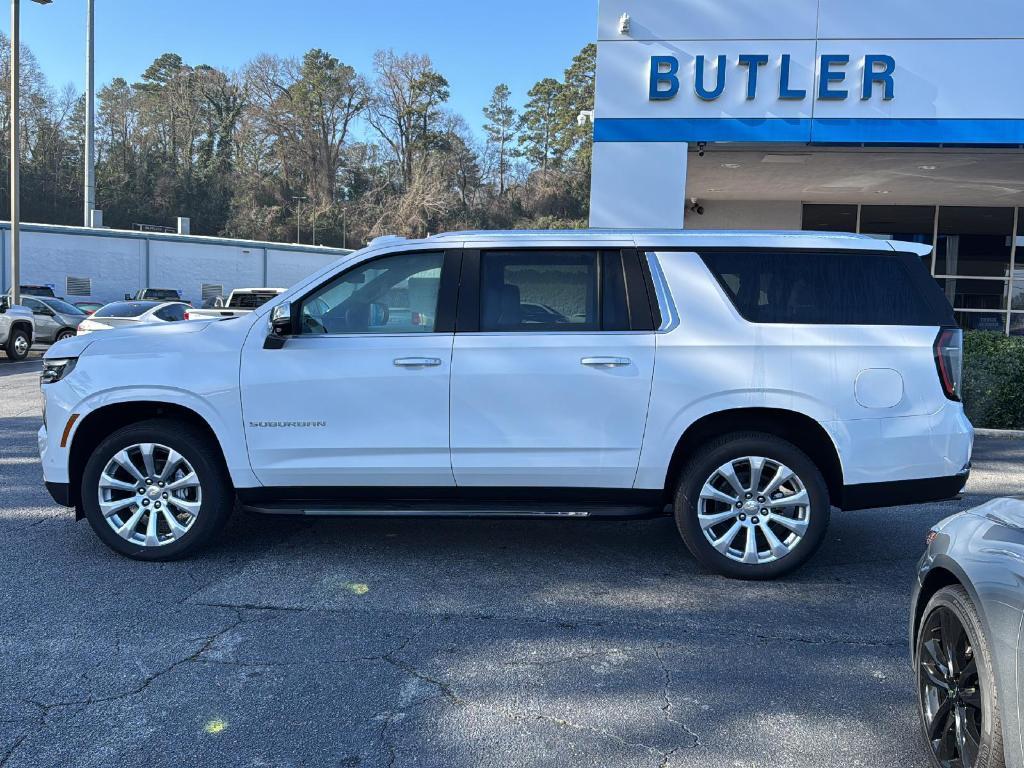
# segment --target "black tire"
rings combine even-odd
[[[808,456],[788,441],[767,433],[745,432],[725,435],[698,448],[695,456],[684,469],[674,497],[674,509],[677,526],[688,549],[703,567],[731,578],[761,580],[777,578],[796,569],[810,558],[823,541],[830,517],[830,504],[827,486],[820,470]],[[741,471],[743,457],[761,457],[790,468],[803,484],[809,501],[804,512],[795,512],[794,516],[806,513],[806,528],[798,539],[793,539],[794,532],[774,521],[780,516],[774,510],[765,521],[760,509],[736,510],[735,515],[745,515],[741,526],[753,525],[744,532],[742,528],[736,533],[734,541],[753,535],[756,550],[763,544],[766,554],[771,546],[765,529],[783,543],[789,543],[790,551],[776,559],[753,563],[740,562],[721,552],[707,538],[698,518],[701,490],[719,467],[736,460]],[[710,528],[711,534],[720,539],[740,520],[736,517]],[[723,502],[715,502],[723,515],[733,508]],[[753,499],[740,498],[741,503],[757,504],[756,493]],[[761,488],[769,482],[762,479]]]
[[[55,335],[54,343],[70,338],[72,338],[76,335],[76,331],[72,329],[63,329]]]
[[[958,737],[961,732],[978,747],[968,746],[963,761],[964,768],[1004,768],[1005,764],[997,685],[995,680],[991,647],[974,603],[965,589],[960,584],[941,588],[928,602],[915,638],[915,664],[918,706],[923,735],[934,766],[938,768],[944,764],[936,752],[943,747],[943,738],[934,743],[928,730],[931,723],[947,741],[945,746],[955,746],[958,752],[963,748]],[[935,665],[933,653],[944,654],[943,642],[937,640],[935,630],[944,624],[949,627],[949,618],[955,618],[962,630],[962,640],[953,643],[963,664],[958,666],[957,682],[953,690],[946,689],[944,695],[935,682],[945,677]],[[955,715],[950,721],[939,709],[942,701],[948,701],[951,709],[962,707],[963,731],[957,731]],[[971,761],[972,751],[977,755]]]
[[[20,328],[11,329],[5,349],[6,354],[9,359],[17,362],[24,360],[28,357],[31,345],[31,338],[28,332]],[[19,353],[18,348],[18,339],[22,339],[25,342],[23,346],[24,351]]]
[[[206,433],[189,424],[167,419],[153,419],[121,428],[100,443],[88,460],[82,476],[81,497],[85,515],[96,534],[111,549],[130,558],[149,561],[168,561],[190,556],[211,542],[221,530],[234,507],[235,495],[230,479],[218,448]],[[174,541],[157,546],[144,546],[121,537],[108,523],[101,510],[98,492],[101,474],[116,454],[127,447],[147,443],[155,443],[177,451],[194,470],[202,489],[199,510],[187,531]]]

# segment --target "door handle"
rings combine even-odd
[[[410,357],[406,358],[398,358],[393,361],[394,365],[400,367],[416,368],[440,366],[442,361],[438,358],[420,357]]]
[[[596,367],[619,367],[631,365],[631,359],[624,357],[585,357],[580,360],[582,365]]]

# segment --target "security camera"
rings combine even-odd
[[[701,141],[697,143],[698,157],[704,157],[706,149],[707,142]]]
[[[699,204],[698,200],[695,198],[691,198],[689,210],[691,212],[701,216],[704,215],[704,210],[703,206]]]

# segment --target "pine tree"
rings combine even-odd
[[[510,102],[510,89],[505,83],[495,86],[490,102],[482,109],[487,122],[483,125],[488,138],[488,142],[496,154],[496,168],[499,196],[504,196],[510,161],[510,146],[516,137],[517,121],[516,111]]]

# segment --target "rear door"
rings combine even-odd
[[[459,486],[632,488],[643,438],[655,358],[652,312],[635,250],[526,249],[514,248],[465,252],[452,369],[451,455],[455,480]]]

